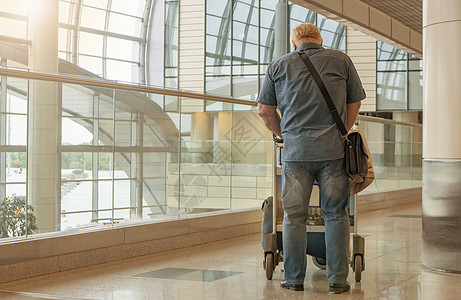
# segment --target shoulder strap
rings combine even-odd
[[[331,114],[342,136],[347,136],[347,131],[343,123],[333,102],[323,82],[314,66],[309,58],[305,52],[301,51],[297,52],[304,62],[309,71],[313,77],[323,96],[325,101],[327,104]]]

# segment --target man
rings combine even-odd
[[[269,65],[263,86],[258,97],[258,113],[268,128],[274,133],[284,139],[282,182],[282,204],[284,209],[283,240],[285,279],[280,285],[284,288],[295,290],[305,290],[303,285],[306,268],[306,225],[310,195],[315,179],[319,185],[322,211],[325,217],[327,273],[330,293],[341,293],[351,290],[347,279],[349,268],[349,217],[347,212],[349,189],[349,180],[344,167],[344,140],[333,120],[324,98],[298,52],[303,51],[308,55],[327,88],[342,119],[348,130],[353,126],[359,111],[360,103],[366,96],[355,67],[347,55],[339,51],[322,48],[322,38],[317,27],[309,23],[304,23],[294,28],[291,34],[291,40],[294,51],[274,61]],[[281,118],[276,110],[277,106],[281,113]]]

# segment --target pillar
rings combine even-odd
[[[288,53],[288,34],[287,5],[287,0],[279,0],[276,6],[275,19],[275,36],[274,55],[274,59],[278,58]]]
[[[41,81],[29,81],[29,88],[28,157],[28,174],[27,179],[29,204],[33,205],[38,224],[39,232],[47,232],[60,230],[60,204],[58,200],[58,165],[57,139],[58,131],[58,84]],[[29,58],[29,66],[31,71],[58,74],[58,22],[59,0],[35,0],[29,2],[29,37],[32,42],[30,47]]]
[[[196,112],[191,114],[190,149],[191,153],[196,153],[193,158],[193,161],[197,163],[211,163],[213,158],[212,150],[213,146],[212,142],[214,137],[214,114],[205,112]]]
[[[423,43],[424,79],[423,178],[423,251],[422,264],[429,268],[446,271],[461,272],[461,141],[460,137],[461,123],[461,58],[459,54],[461,50],[461,2],[457,0],[434,1],[423,0]]]

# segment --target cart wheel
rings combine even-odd
[[[274,270],[274,255],[272,252],[268,252],[266,255],[266,268],[265,266],[266,273],[266,277],[268,280],[272,280],[272,278]]]
[[[361,275],[363,268],[363,257],[360,255],[356,255],[355,257],[354,266],[355,276],[355,280],[356,282],[360,282],[361,280]]]
[[[312,257],[312,260],[315,266],[323,270],[327,269],[326,268],[326,260],[322,258],[316,257]]]

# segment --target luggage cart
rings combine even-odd
[[[272,233],[266,235],[263,240],[264,254],[263,266],[266,272],[266,279],[271,280],[276,267],[279,263],[283,261],[282,236],[282,226],[281,222],[283,219],[281,201],[281,185],[283,140],[273,135],[274,144],[273,151],[273,175],[274,181],[273,185],[272,220]],[[311,254],[314,265],[321,269],[326,269],[326,265],[325,242],[324,238],[325,234],[325,227],[320,207],[321,203],[318,190],[318,186],[314,186],[313,191],[310,199],[308,221],[306,225],[307,239],[307,254]],[[357,225],[356,218],[357,214],[356,205],[356,196],[350,196],[350,202],[349,209],[351,224],[351,231],[353,234],[350,264],[352,269],[355,274],[355,282],[361,282],[361,273],[365,270],[364,253],[364,238],[357,233]]]

